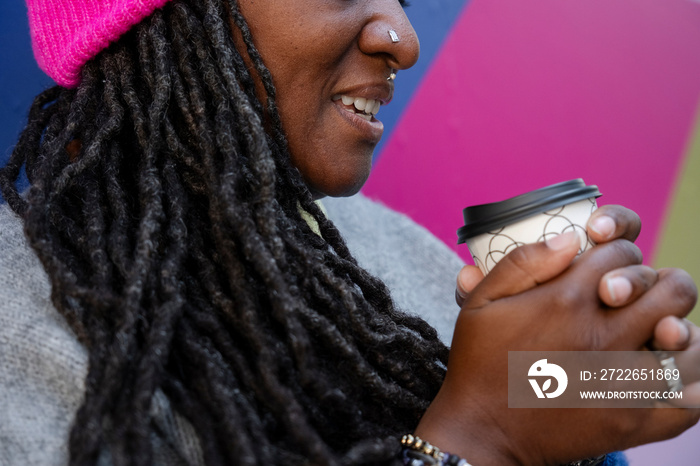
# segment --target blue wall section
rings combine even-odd
[[[396,89],[394,98],[391,104],[380,111],[379,118],[385,125],[385,132],[382,141],[375,152],[375,159],[380,155],[383,145],[388,139],[399,118],[434,59],[438,54],[444,40],[469,0],[412,0],[406,9],[406,13],[414,27],[419,38],[421,47],[420,59],[415,66],[410,69],[399,72],[396,79]]]
[[[31,47],[26,9],[23,0],[1,0],[0,5],[0,61],[0,165],[4,165],[11,153],[13,147],[21,130],[25,124],[29,107],[35,95],[44,89],[52,85],[53,81],[49,78],[39,69],[34,60]]]
[[[25,4],[20,0],[5,0],[0,3],[0,67],[0,150],[4,161],[24,124],[29,106],[37,93],[54,83],[39,69],[34,60],[31,47]]]

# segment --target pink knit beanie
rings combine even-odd
[[[88,61],[156,9],[161,7],[170,0],[26,0],[34,54],[40,67],[44,71],[60,85],[69,88],[76,87],[80,81],[81,68]]]

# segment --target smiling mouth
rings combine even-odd
[[[378,112],[381,105],[380,100],[368,99],[361,97],[356,97],[345,95],[336,95],[332,97],[332,101],[342,101],[342,109],[359,116],[367,121],[371,121]]]

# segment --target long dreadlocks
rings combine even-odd
[[[0,178],[3,196],[24,221],[29,240],[50,276],[53,302],[90,353],[85,397],[70,435],[71,464],[95,464],[101,451],[107,447],[115,464],[150,465],[153,458],[149,412],[155,392],[161,390],[196,430],[207,464],[347,463],[389,461],[398,449],[397,434],[413,429],[443,380],[447,351],[427,323],[396,310],[384,285],[357,265],[335,227],[323,216],[290,160],[275,102],[275,89],[237,6],[218,0],[178,0],[152,15],[86,65],[77,90],[55,87],[39,95],[31,108],[28,124]],[[23,166],[32,185],[25,198],[17,192],[16,181]],[[321,236],[314,233],[300,215],[300,207],[319,222]],[[246,50],[240,53],[231,38],[234,31],[242,37]],[[266,99],[256,98],[256,79],[263,83]],[[255,68],[249,71],[243,54],[247,54]]]

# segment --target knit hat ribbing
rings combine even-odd
[[[82,66],[136,24],[170,0],[26,0],[34,55],[41,69],[45,72],[61,86],[72,88],[79,84]]]

